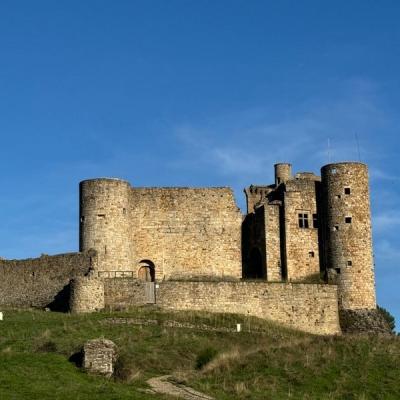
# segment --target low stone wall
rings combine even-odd
[[[92,262],[93,254],[83,253],[69,253],[51,256],[46,255],[39,258],[19,260],[8,260],[0,259],[0,305],[15,307],[49,307],[56,310],[67,311],[69,300],[69,283],[72,278],[83,276],[89,271]]]
[[[131,306],[143,305],[146,304],[144,284],[140,281],[130,278],[104,278],[104,295],[105,307],[113,310],[117,310],[127,308]]]
[[[157,304],[163,308],[177,310],[199,310],[211,312],[237,313],[272,320],[289,327],[316,334],[340,334],[338,307],[337,287],[333,285],[253,282],[181,282],[167,281],[159,283],[156,293]]]

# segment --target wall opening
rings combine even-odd
[[[347,224],[351,224],[352,222],[352,217],[345,217],[345,223]]]
[[[138,278],[140,281],[147,282],[155,282],[155,267],[154,263],[150,260],[144,260],[140,261],[140,265],[141,264],[138,271]]]

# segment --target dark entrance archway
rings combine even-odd
[[[140,262],[140,266],[138,272],[138,278],[140,281],[149,282],[155,282],[155,267],[154,263],[150,260],[141,260]]]

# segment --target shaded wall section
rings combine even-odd
[[[88,273],[94,260],[94,252],[88,253],[72,253],[49,256],[45,255],[39,258],[35,258],[22,260],[0,260],[0,305],[16,307],[49,307],[56,310],[67,311],[69,300],[69,283],[72,278],[83,276]]]

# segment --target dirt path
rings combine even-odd
[[[165,376],[155,377],[148,380],[147,382],[150,386],[152,391],[158,393],[165,394],[186,400],[214,400],[213,398],[184,385],[178,384],[168,381],[171,376],[166,374]]]

